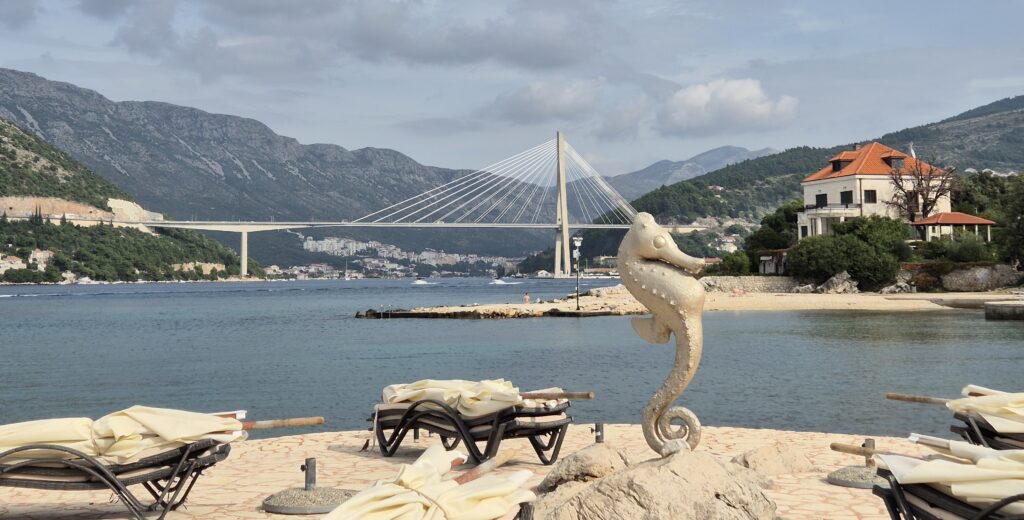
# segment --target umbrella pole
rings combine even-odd
[[[951,441],[949,440],[931,436],[913,433],[911,433],[908,438],[909,441],[918,444],[941,449],[948,451],[951,449]]]
[[[591,391],[587,392],[525,392],[520,394],[522,399],[549,400],[567,399],[572,400],[589,400],[594,399],[594,392]]]
[[[518,454],[518,450],[508,450],[499,453],[494,457],[461,474],[453,480],[461,485],[476,479],[508,462]]]
[[[242,430],[257,430],[262,429],[285,428],[322,425],[325,422],[323,417],[304,417],[302,418],[296,418],[258,421],[248,421],[242,422]]]
[[[949,399],[914,395],[890,392],[885,394],[886,399],[892,400],[925,404],[935,404],[944,405],[951,400]]]

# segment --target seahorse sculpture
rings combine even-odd
[[[658,225],[649,213],[639,213],[623,240],[618,251],[618,264],[624,285],[635,298],[650,310],[652,317],[632,319],[632,325],[637,334],[646,341],[654,343],[667,343],[674,332],[676,339],[676,352],[674,364],[666,380],[651,398],[643,412],[642,428],[646,440],[652,449],[664,456],[673,450],[666,450],[666,443],[681,438],[693,449],[698,445],[701,435],[701,425],[695,414],[687,408],[671,406],[690,383],[699,364],[703,343],[701,315],[705,298],[704,285],[693,276],[704,267],[704,261],[689,256],[679,250],[669,233]]]

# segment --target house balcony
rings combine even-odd
[[[817,218],[840,217],[853,217],[861,215],[861,204],[857,203],[850,203],[848,204],[805,205],[804,214],[806,218],[810,219]]]

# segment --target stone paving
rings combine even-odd
[[[229,458],[202,476],[184,509],[167,515],[171,519],[274,519],[301,518],[264,513],[259,508],[263,498],[288,487],[301,487],[304,478],[299,467],[307,457],[317,457],[319,486],[361,490],[376,480],[394,476],[398,465],[415,459],[421,451],[439,439],[424,435],[416,444],[407,439],[405,447],[394,458],[384,458],[376,451],[360,452],[369,432],[347,431],[275,438],[236,443]],[[767,494],[778,504],[778,519],[880,520],[888,518],[881,501],[868,490],[842,488],[827,484],[824,479],[828,472],[843,466],[863,463],[863,458],[832,452],[828,446],[833,442],[859,444],[864,437],[850,435],[720,427],[705,427],[700,448],[727,459],[751,449],[777,442],[803,450],[816,466],[811,472],[773,476]],[[129,518],[126,508],[112,502],[109,492],[67,492],[0,488],[0,519],[110,519]],[[627,451],[638,460],[652,457],[638,425],[606,425],[606,443]],[[536,474],[530,485],[536,486],[549,468],[540,464],[526,440],[513,440],[502,443],[502,449],[518,449],[518,455],[501,471],[528,469]],[[562,452],[564,456],[593,442],[590,424],[571,427]],[[921,454],[922,449],[901,439],[877,437],[877,449]]]

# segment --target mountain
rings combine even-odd
[[[108,209],[108,198],[129,199],[128,195],[112,184],[37,137],[22,130],[8,120],[0,119],[0,196],[24,196],[55,197],[87,204],[100,209]]]
[[[442,184],[466,172],[423,165],[394,150],[378,148],[351,150],[332,144],[302,144],[292,138],[279,135],[259,121],[159,102],[133,101],[114,102],[93,91],[19,71],[0,68],[0,117],[8,118],[50,142],[118,186],[148,208],[175,218],[261,220],[339,220],[356,218]],[[515,230],[504,233],[467,232],[462,230],[424,235],[413,230],[344,230],[345,235],[394,243],[406,249],[438,248],[452,251],[515,255],[545,246],[549,236]],[[280,232],[254,234],[251,238],[252,253],[265,262],[288,263],[305,257],[295,236]],[[261,255],[262,251],[272,252],[271,258]],[[238,239],[227,234],[224,241]]]
[[[732,146],[722,146],[702,153],[683,161],[674,161],[662,160],[638,171],[605,178],[608,183],[627,199],[631,200],[660,187],[690,179],[738,162],[771,154],[778,151],[768,148],[753,151],[742,147]]]
[[[724,217],[745,217],[755,221],[762,214],[784,202],[801,196],[800,181],[823,165],[840,150],[853,148],[854,143],[825,148],[797,147],[778,153],[739,162],[698,177],[655,190],[637,199],[633,204],[639,209],[651,212],[664,219],[686,223],[703,216]],[[907,150],[912,142],[918,155],[934,163],[963,171],[968,168],[1004,170],[1021,168],[1024,164],[1024,95],[998,101],[938,122],[889,133],[873,140],[901,150]]]
[[[686,224],[699,219],[744,219],[754,224],[765,214],[785,202],[803,197],[799,181],[827,164],[828,159],[845,149],[853,149],[855,142],[826,148],[804,146],[741,161],[693,178],[655,189],[634,200],[632,204],[637,210],[653,213],[660,222]],[[932,163],[962,171],[968,168],[1020,171],[1024,166],[1024,95],[997,101],[940,121],[889,133],[875,139],[893,148],[907,150],[912,142],[918,155]],[[584,256],[614,254],[623,233],[617,231],[590,231],[584,235]]]
[[[174,265],[195,262],[220,264],[224,272],[237,274],[239,258],[233,252],[207,237],[191,231],[173,230],[153,234],[136,229],[103,225],[78,226],[73,223],[78,216],[109,218],[111,206],[116,211],[144,211],[131,202],[125,193],[64,153],[5,119],[0,118],[0,197],[4,198],[4,210],[0,216],[0,256],[9,260],[1,265],[0,280],[10,282],[58,282],[66,271],[97,280],[114,281],[189,279],[199,277],[193,269],[183,271]],[[55,208],[72,221],[58,224],[44,221],[41,208],[44,204],[49,211]]]

